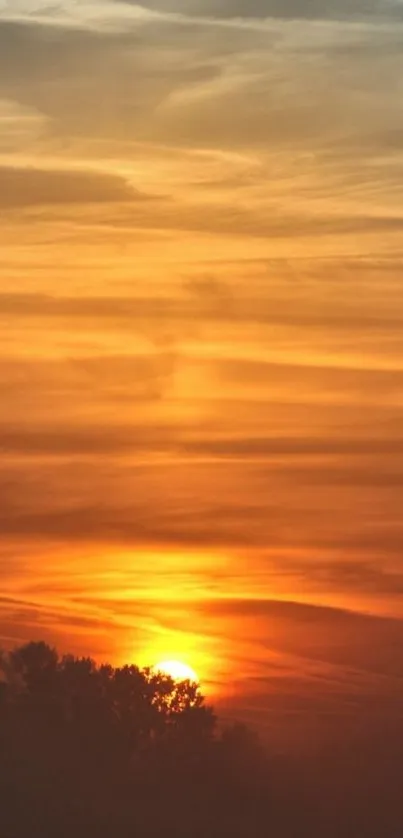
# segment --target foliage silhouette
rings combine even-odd
[[[69,655],[61,657],[44,642],[32,642],[0,657],[0,792],[2,799],[2,838],[66,836],[77,838],[136,835],[169,837],[245,834],[246,824],[262,817],[259,808],[266,802],[263,792],[259,802],[241,780],[250,740],[237,729],[221,732],[214,712],[207,704],[197,685],[188,681],[178,682],[166,675],[132,665],[116,668]]]
[[[338,838],[345,834],[360,838],[397,838],[403,835],[400,770],[403,754],[403,717],[400,712],[388,719],[380,706],[377,723],[365,728],[362,721],[352,733],[335,721],[331,748],[324,740],[316,758],[307,754],[269,755],[251,730],[239,723],[223,728],[195,683],[173,681],[169,676],[132,665],[116,668],[69,655],[62,656],[44,643],[30,643],[0,656],[0,838],[306,838]]]

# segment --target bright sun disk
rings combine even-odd
[[[199,679],[195,671],[188,665],[182,662],[174,660],[166,660],[168,661],[163,661],[157,664],[154,668],[157,672],[165,674],[178,681],[188,680],[192,682],[198,682]]]

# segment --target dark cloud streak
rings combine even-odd
[[[18,168],[14,166],[0,166],[0,210],[20,209],[50,205],[91,204],[123,202],[140,200],[144,197],[130,187],[123,179],[116,176],[100,172],[37,169],[32,167]]]
[[[74,429],[71,425],[58,427],[53,423],[47,427],[9,426],[2,423],[0,427],[0,447],[4,453],[20,453],[37,455],[52,454],[64,455],[74,453],[78,455],[108,454],[168,451],[178,454],[223,459],[261,459],[279,456],[334,456],[347,455],[351,457],[370,456],[403,456],[403,437],[386,438],[382,437],[349,438],[287,437],[276,435],[259,438],[255,434],[251,437],[239,436],[219,438],[209,435],[203,437],[202,428],[198,429],[197,437],[192,437],[190,432],[180,433],[179,426],[147,425],[83,426]]]
[[[143,0],[140,5],[154,10],[221,19],[241,18],[246,19],[263,19],[271,17],[298,20],[350,20],[374,18],[387,19],[401,18],[402,13],[399,3],[387,0]],[[126,0],[133,3],[135,0]]]

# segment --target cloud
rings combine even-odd
[[[255,18],[275,18],[310,20],[353,20],[361,18],[374,17],[378,18],[401,17],[402,12],[400,3],[387,0],[323,0],[266,0],[143,0],[142,5],[150,9],[183,14],[187,16],[212,17],[217,19],[240,18],[248,19]]]
[[[36,140],[45,133],[47,126],[47,121],[45,117],[36,110],[28,107],[23,106],[16,102],[6,99],[0,101],[0,154],[14,153],[18,150],[22,150]]]
[[[364,454],[403,454],[403,440],[367,439],[340,439],[296,438],[283,438],[276,435],[271,438],[259,438],[254,435],[251,439],[217,439],[199,440],[184,444],[185,451],[222,458],[255,458],[259,460],[265,457],[285,455],[294,456],[327,454],[357,456]]]
[[[278,19],[301,21],[385,21],[400,20],[402,16],[401,3],[397,0],[347,0],[305,0],[241,0],[140,0],[99,0],[95,3],[87,1],[79,4],[61,3],[56,7],[52,7],[44,0],[31,1],[4,0],[4,8],[0,12],[6,20],[35,20],[43,26],[50,25],[68,28],[87,28],[114,31],[126,25],[136,26],[145,22],[160,19],[166,21],[172,18],[177,22],[196,21],[201,25],[208,23],[248,25],[255,21]]]
[[[65,605],[60,602],[52,604],[42,600],[32,601],[28,598],[18,598],[3,596],[0,600],[0,647],[10,648],[34,640],[44,640],[52,646],[56,643],[60,651],[93,657],[95,651],[106,659],[111,649],[109,645],[112,633],[116,643],[122,640],[122,634],[126,629],[112,618],[108,621],[105,614],[89,616],[89,605],[86,613]]]
[[[29,167],[21,168],[10,166],[0,166],[0,209],[4,210],[53,205],[124,202],[138,200],[143,198],[131,188],[122,178],[109,174],[69,170],[57,170],[38,169]]]
[[[210,55],[204,50],[189,50],[184,43],[170,49],[165,48],[164,33],[130,31],[103,33],[40,26],[34,22],[21,24],[5,23],[0,21],[0,95],[17,102],[22,106],[36,109],[48,120],[47,139],[68,137],[84,141],[88,138],[118,140],[141,139],[163,100],[178,88],[193,87],[212,80],[222,73],[216,50]],[[53,67],[54,81],[49,86],[48,67]]]
[[[74,296],[34,293],[0,292],[0,313],[17,318],[38,318],[82,320],[91,321],[95,329],[98,320],[104,329],[108,321],[118,323],[121,328],[130,327],[139,322],[171,323],[224,322],[241,324],[252,323],[314,329],[329,329],[340,334],[345,341],[347,333],[355,335],[359,343],[360,335],[377,335],[395,333],[398,340],[402,319],[392,303],[400,304],[399,287],[389,287],[390,303],[380,302],[375,315],[376,300],[371,301],[369,294],[367,309],[359,308],[353,302],[347,308],[337,296],[333,299],[331,294],[318,305],[313,288],[306,285],[301,277],[301,287],[270,289],[270,273],[266,288],[250,279],[247,290],[235,276],[231,283],[201,283],[196,280],[186,283],[184,290],[177,286],[156,295],[128,296]],[[221,374],[231,381],[237,377],[253,381],[265,376],[269,370],[267,362],[263,361],[228,357],[221,365]],[[342,362],[341,354],[324,362],[318,353],[317,360],[304,357],[303,362],[294,366],[308,365],[317,371],[324,366],[338,367]],[[369,358],[367,368],[361,359],[355,370],[372,369]],[[400,368],[389,370],[391,380],[399,376]],[[354,362],[351,358],[349,366],[354,374]],[[353,279],[355,270],[354,265],[350,270]],[[303,292],[310,291],[308,299]],[[385,362],[384,373],[389,367]],[[290,361],[284,365],[290,367]]]
[[[327,588],[335,590],[359,590],[376,595],[385,595],[389,597],[401,597],[403,593],[403,572],[395,571],[386,568],[382,562],[364,562],[359,562],[351,560],[347,562],[334,562],[330,560],[320,563],[311,562],[305,567],[305,572],[312,582]],[[303,568],[295,566],[295,573],[303,573]]]
[[[228,166],[228,179],[217,177],[214,201],[197,184],[210,181],[201,158],[194,167],[194,185],[179,158],[168,191],[171,201],[157,201],[143,209],[125,204],[125,210],[98,217],[62,217],[76,235],[95,236],[97,223],[111,236],[128,236],[136,230],[164,231],[262,239],[374,236],[381,242],[384,235],[397,236],[402,227],[401,202],[402,165],[397,146],[403,127],[399,102],[402,65],[402,34],[399,27],[315,25],[310,22],[275,21],[264,31],[228,30],[150,16],[132,30],[99,32],[11,23],[0,25],[0,95],[30,113],[42,114],[47,134],[38,147],[38,156],[57,150],[62,160],[67,148],[74,159],[91,143],[95,159],[105,147],[110,161],[125,155],[125,172],[144,168],[133,141],[149,149],[161,148],[161,178],[174,169],[163,156],[163,149],[244,155],[254,176],[242,179],[242,166]],[[101,18],[113,5],[117,15],[122,13],[122,4],[106,4],[98,8]],[[281,12],[292,16],[309,4],[294,3]],[[55,219],[44,216],[36,220],[46,226]],[[265,3],[256,4],[255,14],[264,13]],[[54,69],[52,86],[47,76],[50,64]],[[155,183],[155,174],[148,161],[149,178]],[[138,14],[134,7],[126,7],[132,15]],[[310,4],[313,17],[319,8]],[[226,15],[224,5],[216,8]]]
[[[352,39],[343,32],[323,30],[300,24],[293,29],[274,28],[272,32],[230,33],[194,27],[189,30],[176,22],[151,22],[145,27],[129,33],[93,33],[8,24],[0,27],[0,91],[45,115],[53,121],[52,133],[61,136],[107,138],[114,141],[131,138],[174,145],[216,148],[256,148],[265,153],[289,143],[294,154],[296,147],[310,151],[323,144],[338,148],[344,137],[356,134],[358,148],[362,147],[362,138],[379,130],[380,123],[389,131],[401,130],[400,112],[396,107],[401,59],[401,38],[396,31],[357,31]],[[58,70],[55,82],[50,88],[46,74],[49,63]],[[368,74],[375,61],[378,70],[370,85]],[[366,106],[363,89],[371,100],[371,108]],[[332,108],[328,96],[330,86],[332,90]]]
[[[378,437],[351,438],[294,436],[286,437],[277,434],[258,438],[255,433],[250,437],[233,434],[229,437],[216,437],[210,432],[203,437],[202,428],[196,437],[190,428],[181,430],[175,425],[144,425],[137,423],[130,425],[118,424],[114,426],[91,425],[75,428],[71,425],[29,426],[9,426],[3,422],[0,426],[0,446],[4,453],[47,454],[108,454],[163,451],[196,457],[207,457],[219,460],[255,460],[260,463],[266,458],[287,456],[291,458],[309,456],[346,456],[350,457],[375,456],[403,456],[403,439]]]
[[[248,534],[247,529],[250,524],[250,515],[241,507],[200,509],[192,508],[186,510],[172,502],[157,514],[149,505],[132,505],[113,509],[104,504],[87,506],[78,505],[55,510],[28,512],[3,506],[0,516],[0,530],[2,539],[13,538],[75,544],[107,544],[138,546],[171,546],[198,549],[202,547],[241,547],[256,543],[257,538]]]
[[[272,576],[273,580],[282,577],[285,585],[295,585],[296,581],[305,582],[309,588],[311,596],[316,592],[322,591],[359,593],[369,595],[384,597],[389,601],[400,600],[403,594],[403,572],[393,564],[389,565],[384,559],[367,559],[364,550],[361,556],[335,559],[329,554],[319,559],[312,556],[300,556],[296,559],[290,556],[281,562],[274,557],[267,555],[266,562],[262,562],[268,577]],[[310,607],[306,602],[305,611],[308,616]],[[330,472],[328,484],[333,480]],[[259,614],[259,605],[255,611]]]
[[[167,428],[147,425],[104,427],[97,426],[81,427],[74,429],[70,426],[61,427],[49,426],[35,429],[32,425],[24,429],[13,427],[8,428],[3,424],[0,428],[0,448],[5,452],[40,454],[80,455],[113,454],[144,451],[161,450],[175,443]]]
[[[263,386],[275,390],[278,394],[279,399],[291,391],[297,396],[302,392],[306,398],[309,393],[320,395],[333,394],[334,401],[342,402],[358,398],[371,401],[376,386],[377,398],[381,392],[385,400],[389,397],[398,399],[403,383],[403,371],[399,369],[374,369],[351,365],[344,367],[335,359],[333,366],[330,360],[328,365],[315,364],[314,359],[310,365],[302,356],[299,363],[282,363],[236,358],[227,358],[217,362],[215,370],[219,382],[235,390],[256,392]],[[326,326],[345,335],[361,327],[368,334],[374,335],[378,332],[383,335],[387,330],[400,329],[397,317],[396,323],[380,317],[367,319],[364,314],[361,321],[345,317],[344,322],[336,316],[332,322],[327,323],[325,318],[308,314],[305,320],[302,311],[300,321],[296,311],[294,320],[293,313],[289,310],[289,321],[285,313],[284,325],[311,328]],[[332,369],[331,382],[328,377],[328,368]]]
[[[304,211],[299,214],[289,214],[277,211],[273,204],[261,207],[259,211],[249,211],[241,207],[233,208],[227,203],[216,203],[209,213],[209,204],[154,198],[132,191],[116,182],[116,186],[93,182],[76,189],[73,181],[70,189],[63,190],[63,180],[56,179],[49,189],[48,200],[44,188],[37,190],[37,203],[30,197],[36,193],[35,186],[31,190],[28,176],[22,200],[26,207],[48,204],[51,212],[44,211],[36,221],[38,225],[50,224],[60,221],[71,226],[72,230],[84,232],[90,240],[91,232],[101,229],[111,238],[144,230],[174,234],[179,232],[231,237],[240,236],[247,239],[298,240],[315,236],[317,238],[340,235],[351,236],[360,234],[397,235],[403,227],[403,218],[398,210],[390,214],[375,214],[319,215]],[[81,215],[71,212],[71,205],[87,202],[97,204],[111,202],[120,205],[111,214],[98,212]],[[4,202],[6,208],[18,207],[19,189]],[[56,216],[53,209],[56,202],[60,211]],[[27,219],[26,215],[20,219],[23,224]]]
[[[374,441],[369,438],[357,445],[356,440],[335,441],[330,434],[325,440],[273,438],[257,444],[253,436],[248,440],[223,439],[219,446],[199,429],[197,441],[191,426],[154,424],[150,422],[131,426],[77,427],[45,424],[41,427],[1,427],[1,445],[4,464],[1,485],[1,530],[3,540],[25,539],[32,543],[52,541],[81,544],[168,545],[219,548],[250,552],[250,583],[253,587],[254,572],[266,564],[267,574],[259,584],[265,590],[281,585],[298,590],[307,583],[309,591],[356,591],[358,595],[385,596],[389,582],[392,590],[399,573],[387,563],[397,560],[402,550],[403,533],[399,515],[399,483],[385,476],[383,481],[378,480],[379,467],[398,473],[403,451],[400,440]],[[298,560],[272,567],[269,558],[261,555],[262,550],[298,553]],[[338,575],[334,555],[353,561],[351,572],[341,566]],[[354,480],[355,465],[367,475],[358,493]],[[338,468],[352,471],[353,480],[337,481]],[[320,555],[330,562],[329,573],[313,558]],[[358,557],[366,560],[361,589]],[[377,563],[385,561],[383,578]],[[323,473],[322,462],[326,463],[326,482]]]
[[[168,350],[151,352],[147,355],[108,356],[45,360],[0,360],[0,390],[5,400],[18,399],[25,396],[34,400],[40,397],[44,404],[47,398],[71,398],[80,400],[81,404],[88,401],[98,407],[105,402],[131,402],[152,401],[160,399],[170,384],[175,371],[176,358],[174,354]]]

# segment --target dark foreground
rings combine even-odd
[[[61,658],[45,644],[34,643],[2,656],[0,691],[0,838],[157,838],[253,838],[305,836],[312,838],[396,838],[403,835],[402,771],[403,763],[403,733],[385,724],[371,734],[363,732],[347,741],[342,734],[332,749],[312,757],[272,757],[246,728],[236,725],[223,730],[195,684],[174,682],[168,677],[131,666],[118,669],[69,656]]]

